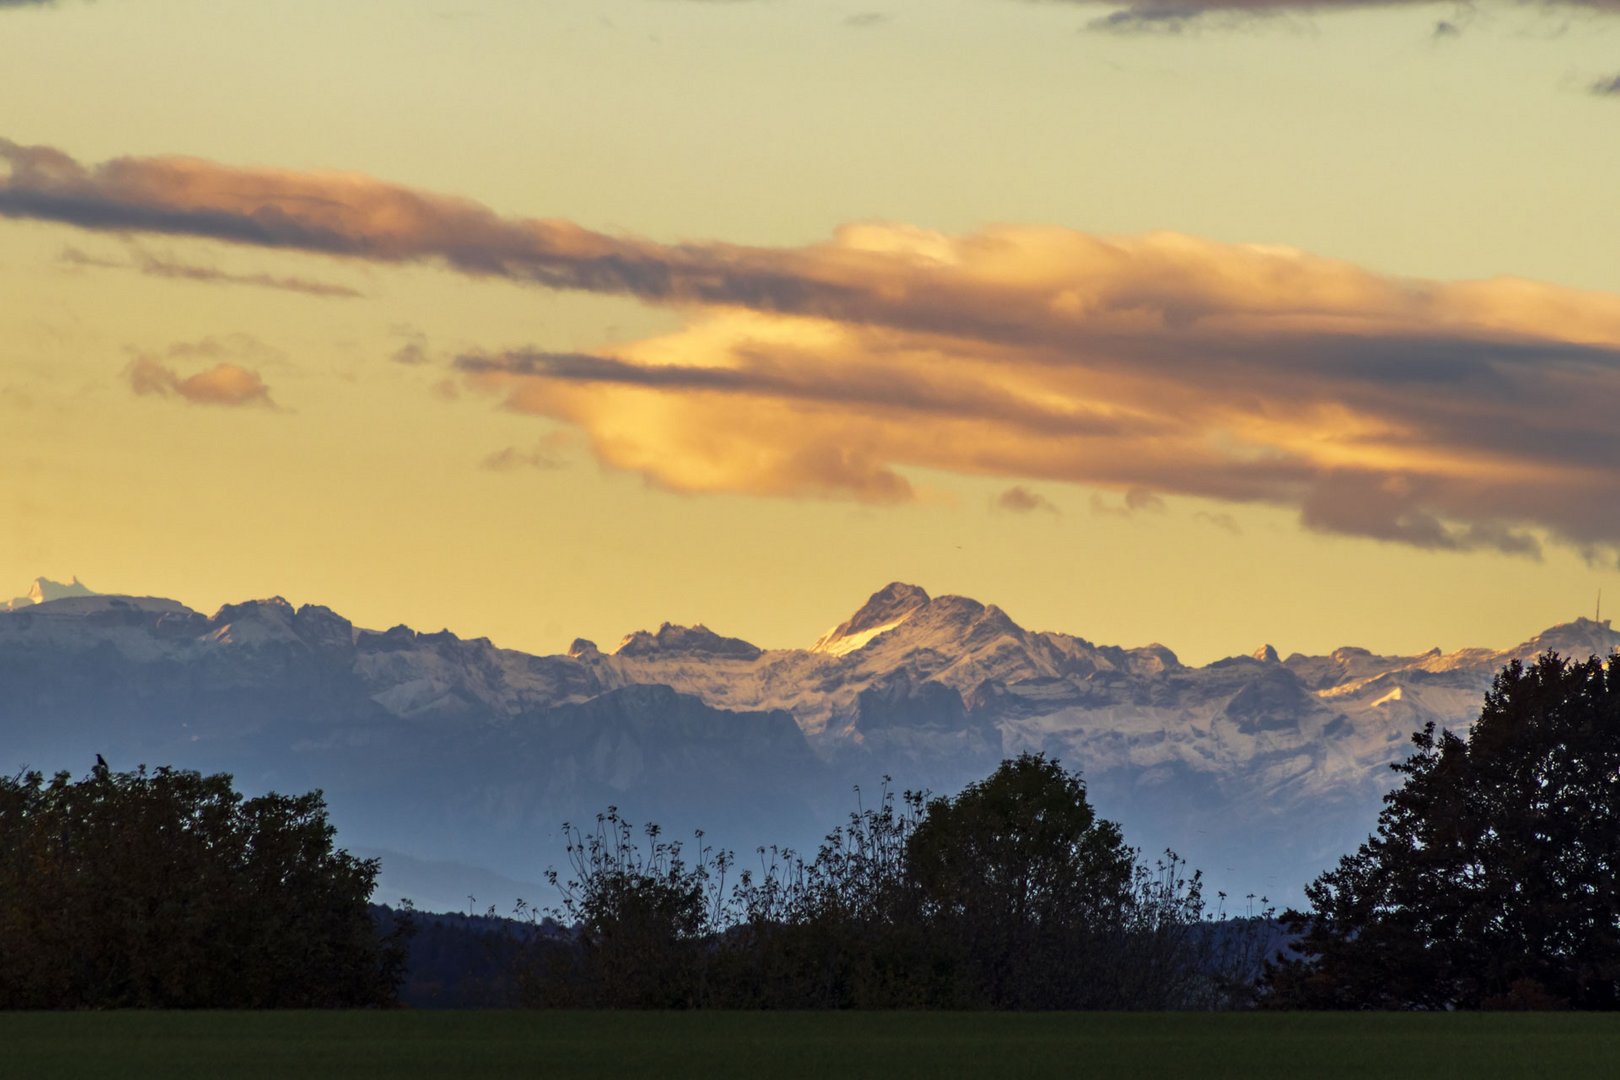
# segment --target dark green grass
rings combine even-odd
[[[947,1076],[1196,1077],[1553,1077],[1620,1076],[1620,1015],[1491,1014],[1445,1015],[1346,1014],[1222,1015],[820,1013],[816,1014],[711,1013],[403,1012],[0,1014],[0,1078],[20,1080],[63,1078],[276,1078],[282,1080],[448,1077],[878,1077],[894,1080]]]

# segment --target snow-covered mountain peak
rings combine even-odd
[[[68,583],[57,582],[44,577],[35,578],[26,594],[15,598],[0,606],[0,610],[11,611],[64,598],[93,596],[98,595],[73,576]]]
[[[931,603],[929,595],[922,587],[894,581],[872,595],[850,619],[823,634],[811,648],[810,652],[841,656],[862,648],[876,637],[897,627]]]
[[[1251,658],[1270,664],[1280,663],[1280,657],[1274,646],[1268,643],[1257,648],[1250,654]]]
[[[691,627],[681,626],[665,622],[656,633],[637,631],[625,637],[614,650],[615,655],[628,658],[645,658],[658,656],[681,655],[752,660],[762,655],[763,650],[746,641],[717,634],[701,624]]]

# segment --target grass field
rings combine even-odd
[[[0,1077],[12,1080],[56,1078],[309,1078],[520,1077],[880,1077],[893,1080],[947,1076],[1196,1077],[1620,1077],[1620,1015],[1304,1015],[930,1014],[586,1013],[487,1012],[184,1013],[0,1014]]]

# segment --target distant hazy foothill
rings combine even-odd
[[[767,650],[697,625],[635,632],[609,650],[579,639],[565,655],[535,656],[442,632],[361,629],[328,608],[270,599],[226,605],[210,617],[168,599],[103,595],[42,580],[0,614],[0,728],[6,735],[0,770],[72,768],[102,752],[117,769],[145,762],[233,773],[245,791],[323,789],[347,844],[383,854],[380,900],[409,895],[423,907],[467,907],[466,868],[479,867],[494,893],[475,899],[504,908],[558,856],[560,824],[617,804],[633,821],[659,820],[672,835],[703,827],[714,841],[744,851],[773,842],[808,847],[853,804],[852,784],[872,790],[886,773],[900,786],[953,792],[1018,752],[1039,751],[1083,772],[1098,812],[1126,824],[1126,841],[1150,852],[1169,846],[1206,871],[1213,887],[1285,901],[1368,834],[1412,732],[1427,723],[1465,730],[1496,672],[1513,657],[1607,655],[1620,641],[1608,623],[1579,618],[1504,651],[1478,648],[1401,657],[1345,647],[1325,656],[1281,655],[1270,645],[1201,667],[1185,666],[1163,645],[1123,648],[1021,627],[996,606],[895,582],[807,648]]]

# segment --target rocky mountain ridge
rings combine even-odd
[[[435,859],[456,852],[513,877],[536,877],[535,868],[513,862],[521,844],[613,803],[670,825],[702,825],[740,847],[783,840],[805,845],[847,810],[849,786],[890,774],[898,785],[950,790],[985,773],[1005,755],[1039,749],[1083,770],[1097,803],[1147,849],[1171,845],[1224,883],[1285,893],[1366,834],[1411,732],[1426,722],[1461,728],[1478,712],[1481,695],[1503,663],[1553,649],[1568,657],[1610,653],[1620,641],[1608,624],[1579,618],[1510,648],[1384,657],[1360,648],[1282,658],[1270,647],[1194,668],[1163,646],[1105,647],[1074,635],[1026,630],[995,606],[894,582],[808,648],[767,650],[699,626],[633,632],[609,652],[581,639],[565,655],[535,656],[448,633],[361,629],[328,608],[271,599],[226,605],[210,617],[170,600],[77,593],[0,612],[0,717],[8,768],[70,766],[91,754],[232,770],[249,784],[323,787],[367,831],[357,842]]]

